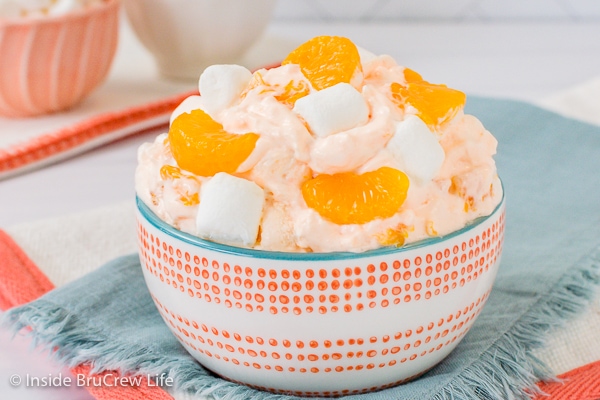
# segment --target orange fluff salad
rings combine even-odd
[[[397,64],[389,55],[377,56],[358,47],[347,38],[321,35],[301,45],[287,56],[279,67],[251,72],[239,65],[214,65],[204,70],[199,80],[199,95],[186,98],[172,114],[169,131],[139,148],[136,175],[136,194],[159,218],[177,229],[204,239],[231,245],[272,251],[303,252],[364,251],[390,245],[399,246],[428,238],[442,236],[463,228],[479,217],[489,215],[501,201],[502,189],[493,157],[498,143],[475,116],[464,114],[465,94],[445,85],[430,83],[413,70]]]

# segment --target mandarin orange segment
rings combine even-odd
[[[423,79],[421,75],[415,71],[409,68],[405,68],[403,72],[405,80],[407,83],[414,82],[419,82],[423,81]]]
[[[406,240],[409,236],[410,232],[414,231],[414,226],[410,226],[400,223],[397,227],[388,229],[387,231],[379,235],[378,234],[378,239],[381,244],[385,246],[395,246],[400,247],[404,245]]]
[[[163,180],[181,181],[186,179],[193,181],[195,185],[199,184],[197,178],[193,175],[184,172],[178,167],[170,165],[163,165],[160,170],[160,175]],[[195,190],[192,194],[185,188],[191,186],[188,184],[183,184],[175,185],[175,189],[180,195],[179,199],[184,206],[193,206],[199,204],[199,194]]]
[[[253,150],[260,135],[254,133],[234,134],[226,132],[221,124],[215,121],[203,111],[198,109],[182,114],[175,119],[170,127],[168,135],[171,151],[179,167],[200,176],[211,176],[219,172],[234,173],[242,162],[246,160]]]
[[[362,69],[359,52],[356,46],[347,38],[335,36],[318,36],[304,43],[294,50],[283,60],[282,65],[289,64],[295,64],[299,65],[302,72],[316,90],[321,90],[339,83],[350,83],[357,73],[362,73]]]
[[[417,114],[430,128],[435,128],[452,119],[456,114],[466,104],[466,95],[462,92],[449,88],[445,85],[432,84],[425,81],[409,81],[406,86],[398,83],[391,83],[391,89],[392,97],[400,108],[404,109],[406,103],[412,106],[417,110]]]
[[[163,180],[169,180],[180,179],[184,176],[180,168],[170,165],[163,165],[160,170],[160,175]]]
[[[304,97],[310,93],[310,88],[308,84],[304,81],[297,82],[293,81],[289,81],[283,89],[283,93],[276,95],[275,99],[291,107],[293,107],[296,101],[300,98]]]
[[[307,205],[316,211],[324,218],[337,224],[361,224],[369,222],[377,218],[385,218],[390,217],[396,213],[405,201],[409,185],[409,179],[403,172],[389,167],[382,167],[377,170],[360,174],[345,172],[331,175],[327,174],[322,174],[305,182],[302,186],[302,195]]]

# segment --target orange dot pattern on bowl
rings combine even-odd
[[[333,337],[323,340],[297,340],[289,338],[250,336],[234,332],[230,332],[178,314],[164,306],[156,297],[152,296],[159,312],[163,318],[172,328],[178,340],[190,348],[210,358],[248,368],[261,369],[274,372],[308,374],[329,373],[333,375],[346,371],[356,371],[388,368],[405,363],[438,351],[460,339],[464,336],[482,309],[489,295],[489,291],[470,304],[443,318],[399,332],[391,332],[382,336],[360,337]],[[297,395],[310,396],[335,396],[368,392],[393,386],[402,382],[394,382],[383,386],[356,390],[344,390],[328,392],[296,392]],[[314,365],[320,361],[332,366],[319,368]],[[276,388],[264,387],[256,387],[271,392],[278,392]]]
[[[248,312],[284,313],[298,315],[305,313],[347,313],[417,301],[424,301],[461,287],[482,277],[496,261],[501,252],[502,236],[504,232],[504,212],[494,224],[480,235],[448,248],[413,258],[397,259],[389,263],[357,265],[348,259],[348,266],[329,270],[314,268],[295,269],[255,268],[213,260],[178,249],[175,245],[162,241],[138,223],[138,236],[144,268],[166,285],[193,298],[210,303],[222,304],[228,308],[242,309]]]

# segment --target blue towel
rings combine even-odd
[[[412,382],[378,392],[346,397],[353,400],[494,399],[525,398],[535,391],[535,381],[552,378],[546,367],[532,355],[532,350],[542,345],[547,330],[566,321],[585,308],[600,281],[600,128],[568,119],[521,102],[471,97],[466,112],[476,115],[499,141],[497,165],[504,182],[507,201],[507,217],[503,258],[494,288],[483,311],[470,331],[450,356],[425,375]],[[170,333],[157,312],[146,289],[137,255],[133,255],[113,261],[73,283],[55,290],[33,302],[11,310],[5,316],[5,323],[16,331],[29,326],[35,342],[56,349],[56,358],[69,366],[91,362],[97,370],[119,370],[129,373],[160,375],[165,374],[173,378],[176,389],[213,396],[217,399],[287,400],[295,397],[265,393],[215,377],[192,359]]]

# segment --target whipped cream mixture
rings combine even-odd
[[[265,198],[257,241],[249,246],[258,249],[293,252],[363,251],[391,244],[401,245],[427,238],[441,236],[462,228],[480,216],[489,215],[501,200],[502,190],[493,157],[498,143],[475,116],[463,114],[462,108],[447,122],[429,129],[443,150],[439,163],[419,173],[407,173],[410,183],[406,199],[394,215],[360,224],[337,224],[326,219],[306,204],[300,188],[304,181],[319,174],[332,174],[351,171],[360,174],[386,166],[405,171],[409,162],[400,158],[390,143],[399,125],[411,118],[416,119],[417,110],[410,106],[398,107],[390,95],[390,86],[393,82],[406,84],[405,67],[399,65],[389,56],[375,56],[361,49],[362,76],[351,83],[362,96],[368,109],[368,119],[348,129],[323,136],[315,135],[293,107],[278,100],[290,87],[303,88],[313,94],[315,90],[296,64],[288,64],[277,68],[257,70],[230,105],[207,113],[230,133],[254,132],[260,136],[252,153],[239,167],[234,175],[254,182],[264,190]],[[136,190],[139,197],[160,219],[185,232],[196,235],[198,202],[202,201],[201,187],[213,177],[200,177],[183,170],[179,179],[166,179],[160,170],[166,165],[177,166],[169,147],[167,133],[158,136],[154,142],[142,145],[138,152],[139,165],[136,172]],[[196,96],[185,103],[187,109],[202,108],[206,99]],[[175,113],[187,112],[179,108]]]

